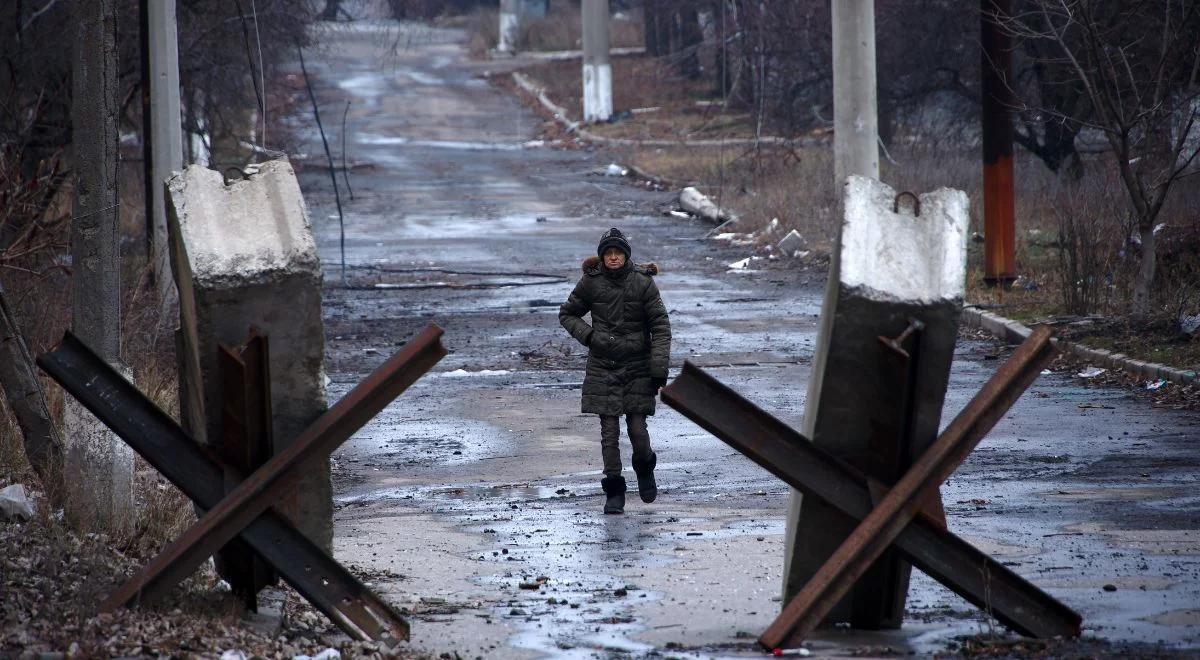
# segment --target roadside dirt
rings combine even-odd
[[[616,225],[632,236],[635,260],[656,261],[675,336],[672,371],[686,358],[706,366],[723,381],[791,425],[801,420],[824,275],[762,259],[739,271],[727,266],[749,254],[702,239],[710,226],[657,213],[670,196],[590,173],[609,159],[592,149],[554,150],[532,141],[544,121],[480,75],[517,62],[470,62],[457,31],[361,26],[333,31],[329,50],[308,65],[328,108],[352,101],[346,136],[354,198],[344,197],[348,288],[340,285],[338,223],[328,176],[319,166],[320,139],[311,135],[301,178],[326,270],[325,306],[330,400],[342,395],[427,323],[439,323],[452,353],[335,455],[337,557],[379,575],[373,586],[413,614],[413,649],[472,657],[759,657],[753,640],[778,613],[787,487],[663,405],[649,425],[659,460],[660,499],[650,506],[631,499],[625,516],[602,516],[597,419],[578,413],[584,351],[559,328],[556,314],[602,231]],[[1044,375],[942,490],[951,528],[1083,613],[1089,644],[1073,648],[1089,654],[1183,653],[1200,647],[1200,525],[1195,492],[1200,414],[1154,409],[1117,388],[1087,388],[1069,372]],[[964,601],[914,571],[906,627],[891,632],[823,631],[808,643],[812,653],[828,656],[958,653],[964,636],[1003,633]],[[957,349],[943,424],[959,410],[1007,353],[991,342],[965,339]],[[406,47],[387,55],[380,46],[398,41]]]

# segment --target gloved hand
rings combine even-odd
[[[651,382],[652,386],[657,394],[660,389],[665,386],[667,382],[666,378],[655,377],[651,378]]]

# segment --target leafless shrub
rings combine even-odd
[[[1106,186],[1098,185],[1094,177],[1085,181],[1065,185],[1053,210],[1058,224],[1058,273],[1062,309],[1066,314],[1083,315],[1101,311],[1108,306],[1114,286],[1115,247],[1120,241],[1122,224],[1119,218],[1112,217],[1113,202]]]
[[[480,8],[467,15],[463,25],[469,36],[467,44],[468,51],[473,58],[480,59],[484,58],[497,47],[499,37],[498,10]]]

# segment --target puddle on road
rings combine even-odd
[[[363,506],[390,500],[416,500],[420,508],[454,520],[468,533],[492,540],[489,547],[470,559],[490,565],[475,581],[489,594],[502,593],[492,599],[491,615],[517,629],[505,645],[563,658],[592,658],[599,654],[651,653],[656,646],[634,640],[648,629],[638,608],[663,599],[663,594],[600,568],[630,566],[632,561],[650,570],[665,571],[682,560],[674,550],[690,541],[783,535],[783,521],[742,521],[722,528],[706,517],[679,517],[678,512],[637,510],[635,490],[625,516],[596,516],[599,500],[593,492],[598,472],[582,472],[548,486],[528,483],[493,483],[444,486],[412,485],[342,495],[335,499],[342,506]],[[722,657],[722,653],[673,649],[673,657]],[[700,529],[701,536],[689,536],[680,529]]]

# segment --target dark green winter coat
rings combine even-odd
[[[668,315],[652,277],[659,271],[654,264],[628,265],[614,272],[603,268],[598,257],[590,257],[583,262],[583,276],[559,311],[560,323],[575,339],[590,348],[582,392],[582,412],[604,415],[639,414],[653,415],[655,408],[655,379],[665,380],[667,376],[671,337]],[[592,321],[590,326],[582,317],[590,312]]]

